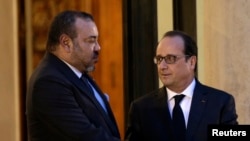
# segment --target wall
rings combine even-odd
[[[18,24],[17,17],[17,0],[0,0],[0,20],[1,18],[0,27],[1,32],[0,37],[0,53],[1,51],[0,60],[0,117],[0,139],[3,141],[20,141],[20,121],[19,106],[20,108],[19,99],[19,91],[18,60],[18,27],[17,22]]]
[[[250,65],[249,61],[250,57],[249,52],[250,54],[250,39],[249,41],[250,33],[250,25],[249,27],[250,19],[250,1],[244,0],[197,0],[198,34],[198,39],[199,53],[198,60],[199,77],[202,82],[209,85],[226,91],[232,94],[235,98],[237,111],[239,116],[239,120],[240,124],[250,124],[250,103],[249,105],[250,97],[250,86],[249,88],[250,80]]]
[[[158,34],[158,41],[160,41],[160,40],[166,31],[173,30],[173,11],[172,4],[173,6],[172,0],[157,0],[157,18]],[[159,87],[162,87],[163,85],[161,81],[159,79]]]
[[[93,1],[92,9],[92,13],[94,17],[99,30],[99,43],[101,47],[100,56],[97,64],[96,65],[96,69],[93,73],[93,76],[99,85],[103,92],[108,94],[110,99],[110,104],[117,122],[120,133],[122,139],[124,136],[124,127],[125,129],[124,120],[124,109],[123,76],[123,54],[122,50],[123,50],[122,42],[123,36],[122,38],[123,33],[122,28],[122,0],[99,0],[97,1]]]

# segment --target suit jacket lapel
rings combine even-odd
[[[161,89],[160,87],[159,96],[157,98],[159,102],[159,107],[163,107],[161,109],[162,115],[163,113],[164,118],[168,120],[167,121],[166,124],[172,123],[171,122],[171,118],[169,108],[167,103],[168,97],[166,90],[165,86],[164,88],[163,86]],[[166,121],[166,120],[163,120],[165,121]]]
[[[174,139],[172,137],[172,121],[171,121],[172,119],[170,113],[169,108],[167,103],[168,97],[166,90],[166,89],[167,88],[164,87],[160,88],[157,96],[156,97],[156,102],[158,103],[158,107],[154,109],[159,109],[159,111],[157,111],[159,115],[160,116],[156,116],[160,118],[159,120],[163,123],[164,128],[166,129],[165,134],[169,134],[165,137],[169,137],[169,141],[170,140]]]
[[[59,68],[58,70],[60,71],[77,87],[91,100],[103,116],[103,117],[113,133],[120,136],[118,130],[113,114],[111,114],[110,113],[112,113],[110,107],[108,103],[107,108],[107,109],[109,112],[109,115],[112,115],[110,119],[106,112],[104,110],[96,99],[94,95],[89,92],[87,87],[85,83],[84,85],[84,82],[80,80],[68,66],[58,58],[52,54],[50,53],[46,53],[45,58],[46,59],[48,59],[53,62],[54,65]],[[89,79],[91,83],[101,95],[102,94],[104,93],[100,93],[101,91],[97,86],[92,79]],[[111,120],[111,118],[113,120],[113,124]]]
[[[207,98],[204,90],[202,84],[198,81],[196,79],[196,85],[194,91],[192,102],[190,110],[189,118],[187,128],[187,138],[191,138],[194,135],[199,124],[202,119],[203,116],[202,116],[205,110],[206,102],[207,102]]]
[[[53,62],[53,66],[54,65],[59,68],[58,70],[62,73],[77,87],[82,91],[83,91],[84,95],[85,93],[87,97],[94,103],[96,103],[94,104],[100,107],[97,107],[100,111],[102,111],[101,107],[99,105],[96,100],[94,96],[90,93],[89,92],[87,87],[85,83],[84,85],[84,82],[80,80],[68,66],[62,61],[58,58],[52,54],[51,53],[47,53],[46,56],[46,58]]]
[[[94,82],[92,79],[89,79],[89,80],[92,85],[100,95],[105,103],[106,107],[108,113],[106,113],[102,106],[100,104],[97,100],[93,94],[94,93],[91,93],[84,88],[85,87],[86,87],[88,86],[84,86],[86,85],[85,83],[83,88],[83,86],[78,83],[74,81],[72,81],[76,86],[77,84],[78,88],[82,90],[86,95],[87,93],[87,95],[96,106],[97,108],[103,116],[103,117],[105,120],[107,124],[111,130],[114,134],[120,137],[120,135],[118,131],[119,131],[114,117],[110,107],[108,103],[106,97],[105,99],[104,95],[99,88]],[[82,80],[81,83],[83,83]],[[80,82],[80,79],[79,80]]]
[[[102,110],[103,112],[101,113],[105,114],[106,120],[108,123],[108,124],[114,133],[115,133],[120,136],[119,131],[118,133],[118,128],[116,122],[116,121],[111,108],[108,101],[107,100],[107,99],[101,90],[92,78],[87,75],[89,81],[93,86],[102,98],[104,102],[108,113],[107,112],[106,114],[102,108]],[[108,114],[108,117],[107,115]]]

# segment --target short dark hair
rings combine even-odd
[[[67,35],[72,39],[76,38],[77,37],[77,33],[74,25],[77,18],[82,18],[82,19],[94,21],[93,17],[91,14],[84,12],[78,11],[68,10],[60,13],[54,18],[51,24],[48,35],[47,44],[46,46],[47,50],[47,51],[51,52],[56,50],[56,45],[60,44],[59,43],[59,39],[62,34],[66,34]]]
[[[163,36],[163,38],[166,37],[171,37],[178,36],[182,38],[184,42],[184,54],[187,55],[193,56],[197,56],[197,45],[193,38],[184,32],[176,30],[172,31],[170,31],[166,32]]]
[[[192,56],[196,56],[197,61],[198,60],[197,56],[197,52],[198,50],[197,45],[194,39],[186,33],[182,31],[174,30],[173,31],[169,31],[164,34],[162,38],[169,37],[171,37],[178,36],[182,38],[184,42],[184,54],[190,56],[188,57]],[[197,64],[196,62],[195,71],[197,70]]]

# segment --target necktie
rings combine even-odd
[[[107,115],[107,122],[108,120],[111,125],[112,123],[112,126],[110,126],[113,130],[115,132],[120,136],[119,133],[118,127],[117,127],[115,119],[110,107],[109,103],[108,103],[107,99],[103,93],[99,90],[97,89],[99,88],[95,88],[95,86],[97,87],[96,85],[87,74],[83,73],[81,77],[81,78],[91,93],[95,98],[96,102],[100,104],[100,105],[103,109]]]
[[[85,84],[87,87],[89,91],[95,98],[103,109],[104,109],[104,110],[107,114],[107,111],[105,103],[107,101],[104,97],[104,95],[100,94],[96,91],[93,90],[92,86],[91,86],[89,81],[88,78],[87,74],[83,73],[85,74],[82,74],[81,78],[85,83]]]
[[[186,137],[185,132],[186,132],[185,121],[183,113],[181,108],[179,104],[182,99],[183,99],[185,95],[181,94],[179,95],[174,96],[175,100],[175,105],[173,109],[173,118],[172,116],[173,122],[173,129],[175,130],[173,130],[175,141],[184,141],[185,139],[185,135]]]
[[[81,79],[83,80],[87,87],[89,91],[89,92],[93,94],[93,91],[90,85],[87,77],[85,75],[87,74],[82,74]]]

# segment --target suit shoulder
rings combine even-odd
[[[161,89],[157,89],[146,94],[137,98],[132,102],[134,103],[138,103],[136,104],[143,103],[152,103],[150,102],[154,101],[155,98],[159,97],[159,95],[164,95],[164,93],[163,88],[159,88]]]
[[[217,97],[217,98],[221,97],[222,98],[228,98],[233,97],[233,95],[224,90],[223,90],[213,87],[205,85],[203,85],[204,91],[211,96]]]

